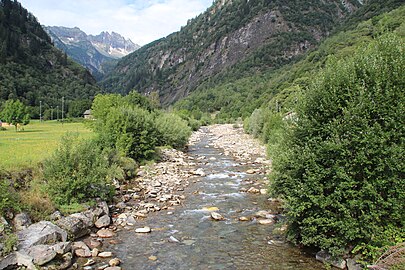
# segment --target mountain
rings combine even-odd
[[[41,101],[44,110],[59,106],[62,96],[70,106],[81,104],[86,108],[96,93],[101,92],[95,80],[89,72],[78,64],[74,62],[64,53],[53,46],[50,38],[38,22],[34,15],[28,12],[19,2],[11,0],[0,0],[0,103],[9,99],[19,99],[26,105],[30,107],[32,116],[37,117],[39,113],[39,106]]]
[[[209,82],[218,83],[265,70],[276,69],[284,65],[298,60],[304,54],[317,46],[322,39],[330,34],[332,30],[351,14],[360,8],[366,1],[356,0],[323,0],[299,1],[273,0],[217,0],[206,12],[191,20],[179,31],[145,46],[120,60],[115,68],[100,84],[109,91],[115,91],[126,93],[133,89],[146,93],[158,91],[163,104],[171,104],[189,95],[204,83]]]
[[[119,34],[114,32],[103,32],[98,35],[88,35],[77,27],[72,28],[53,26],[47,26],[45,29],[52,39],[56,47],[57,47],[65,52],[73,59],[90,70],[90,71],[96,78],[100,78],[117,63],[116,59],[119,59],[140,48],[140,46],[133,43],[130,39],[126,39]]]
[[[188,110],[194,118],[200,119],[202,112],[215,113],[217,119],[225,120],[249,117],[255,109],[262,107],[267,110],[280,111],[285,113],[293,111],[308,87],[328,61],[329,58],[335,58],[342,59],[350,56],[360,47],[386,32],[392,32],[405,39],[405,5],[399,1],[381,2],[377,5],[375,1],[362,7],[351,16],[328,37],[323,40],[316,49],[309,51],[298,61],[284,65],[277,69],[270,69],[260,72],[254,72],[239,77],[235,67],[232,73],[227,74],[226,80],[219,82],[214,79],[204,82],[193,92],[189,96],[175,104],[174,108],[178,110]]]

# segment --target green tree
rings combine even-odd
[[[7,101],[6,101],[3,107],[4,107],[0,114],[0,117],[6,122],[15,126],[15,130],[18,131],[18,125],[23,124],[21,125],[26,125],[28,124],[30,120],[30,116],[27,112],[27,108],[23,103],[18,100],[9,100]]]
[[[289,229],[287,234],[291,240],[307,246],[315,246],[337,255],[352,249],[370,254],[371,250],[400,241],[404,241],[405,215],[403,204],[405,200],[405,165],[403,158],[405,151],[405,78],[402,73],[405,68],[404,40],[392,34],[386,34],[359,50],[353,56],[339,61],[332,60],[311,86],[299,111],[297,122],[286,141],[284,149],[274,156],[273,162],[272,187],[273,191],[285,198],[287,204]]]

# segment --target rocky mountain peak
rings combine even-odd
[[[88,35],[78,27],[71,28],[56,26],[44,27],[47,32],[51,37],[55,46],[64,51],[77,62],[89,69],[96,78],[101,78],[113,64],[116,60],[131,53],[140,48],[140,46],[127,39],[118,33],[112,32],[104,31],[97,35]]]

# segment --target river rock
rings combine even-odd
[[[16,215],[13,220],[14,226],[14,228],[18,231],[20,231],[26,228],[32,224],[32,222],[28,214],[24,212],[23,212]]]
[[[90,228],[94,226],[94,220],[99,216],[95,216],[95,213],[99,214],[102,211],[87,210],[86,211],[79,213],[75,213],[69,216],[74,217],[80,219],[86,227]]]
[[[93,257],[97,257],[99,253],[99,249],[97,248],[93,248],[91,251],[91,256]]]
[[[62,255],[66,253],[71,251],[72,249],[72,243],[70,242],[61,242],[52,246],[53,250],[55,250],[56,253]]]
[[[170,236],[168,241],[172,243],[180,243],[180,241],[173,236]]]
[[[120,265],[121,262],[120,259],[116,258],[114,258],[110,260],[109,263],[110,266],[116,266]]]
[[[37,269],[33,262],[33,258],[30,256],[26,254],[24,254],[20,252],[13,252],[1,260],[0,261],[0,269],[17,269],[14,267],[19,266],[25,266],[27,270],[35,270]]]
[[[263,210],[256,212],[255,215],[257,217],[259,217],[267,219],[274,219],[275,217],[276,216],[267,211]]]
[[[223,220],[224,220],[224,217],[220,214],[216,212],[211,212],[211,218],[218,221]]]
[[[260,189],[260,194],[265,195],[266,195],[268,191],[266,190],[268,189]]]
[[[254,187],[252,187],[248,189],[247,192],[249,193],[256,194],[260,193],[260,190]]]
[[[81,219],[77,217],[73,216],[69,216],[59,219],[61,220],[56,221],[56,224],[68,232],[69,236],[75,239],[79,238],[86,235],[90,233],[90,227]]]
[[[103,202],[99,202],[97,205],[97,208],[102,209],[104,214],[108,216],[110,216],[109,208],[107,203],[105,201],[101,201]]]
[[[256,170],[254,169],[250,169],[245,172],[248,174],[255,174],[256,172]]]
[[[117,266],[111,266],[113,267],[108,267],[103,270],[121,270],[121,267]]]
[[[79,257],[90,257],[92,256],[91,252],[89,248],[84,242],[80,241],[76,242],[74,242],[72,247],[74,251],[75,254]]]
[[[322,250],[316,254],[316,260],[320,261],[324,263],[327,263],[340,269],[345,269],[346,267],[346,262],[345,260],[340,258],[336,259],[333,259],[331,255],[327,252]]]
[[[33,246],[41,244],[52,244],[61,241],[65,242],[67,239],[67,232],[50,222],[46,221],[42,221],[31,225],[27,228],[17,233],[18,242],[18,246],[17,246],[19,250],[27,249]]]
[[[153,256],[149,256],[148,259],[152,261],[156,261],[157,259],[157,257],[152,255]]]
[[[97,248],[101,246],[102,244],[102,242],[96,239],[90,239],[88,243],[88,246],[91,248]]]
[[[102,252],[98,254],[98,257],[105,258],[113,257],[111,256],[113,255],[112,252]]]
[[[105,215],[102,216],[98,219],[97,220],[95,223],[95,225],[97,228],[101,228],[109,226],[111,222],[111,218],[109,216]]]
[[[116,235],[115,234],[113,231],[106,229],[102,229],[98,231],[97,230],[97,235],[102,238],[110,238]]]
[[[239,216],[239,221],[249,221],[250,219],[248,217],[242,216],[240,218]]]
[[[274,220],[272,219],[262,219],[258,220],[258,223],[262,225],[269,225],[274,224]]]
[[[57,254],[53,248],[51,247],[53,246],[45,245],[37,245],[32,247],[27,251],[27,255],[28,255],[33,258],[33,262],[38,265],[41,266],[47,263],[55,258]]]
[[[149,233],[151,232],[151,228],[146,226],[147,227],[140,228],[138,228],[134,231],[137,233]]]
[[[205,172],[200,168],[198,168],[198,169],[191,172],[193,175],[197,175],[202,177],[206,176]]]
[[[127,225],[130,226],[134,226],[136,222],[135,218],[132,216],[132,215],[128,217],[126,221]]]
[[[96,261],[92,259],[90,259],[82,266],[87,267],[85,266],[90,266],[96,263]]]

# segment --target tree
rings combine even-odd
[[[15,126],[15,130],[18,131],[18,126],[19,124],[26,125],[30,122],[30,116],[27,111],[27,107],[21,102],[18,100],[9,100],[4,104],[4,108],[1,112],[0,117],[6,122]]]

